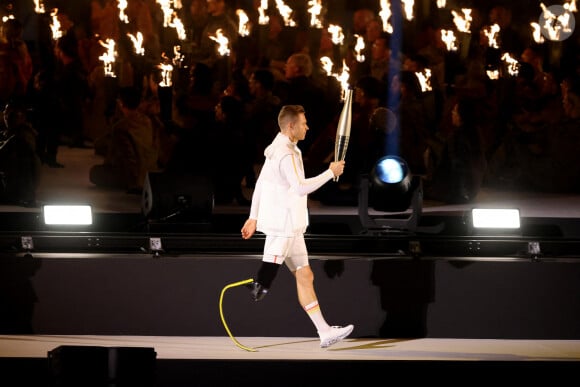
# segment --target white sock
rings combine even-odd
[[[319,333],[324,332],[330,329],[330,327],[327,323],[323,316],[319,305],[317,299],[311,303],[305,306],[304,309],[312,321],[316,328]]]

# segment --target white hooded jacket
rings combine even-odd
[[[292,236],[304,233],[308,225],[307,195],[320,187],[333,178],[334,174],[330,169],[312,178],[305,178],[303,163],[300,149],[284,134],[278,133],[274,140],[264,151],[265,161],[255,186],[250,212],[250,219],[257,219],[257,230],[267,235],[284,236]]]

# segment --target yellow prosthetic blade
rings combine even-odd
[[[222,290],[219,301],[219,307],[221,319],[225,329],[229,336],[238,347],[244,350],[251,352],[257,352],[257,350],[243,345],[237,340],[233,336],[225,320],[223,312],[223,300],[225,292],[229,289],[234,287],[241,286],[245,285],[254,281],[251,277],[250,279],[245,280],[229,284],[225,286]]]

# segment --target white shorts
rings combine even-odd
[[[280,264],[285,263],[289,270],[293,272],[305,266],[309,265],[308,254],[303,234],[292,237],[266,236],[265,245],[264,243],[263,261]]]

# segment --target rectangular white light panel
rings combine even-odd
[[[44,221],[46,225],[92,225],[92,210],[90,205],[46,205],[43,207]]]
[[[484,209],[478,208],[476,209],[472,209],[472,219],[474,228],[481,228],[512,229],[520,229],[520,214],[519,209]]]

